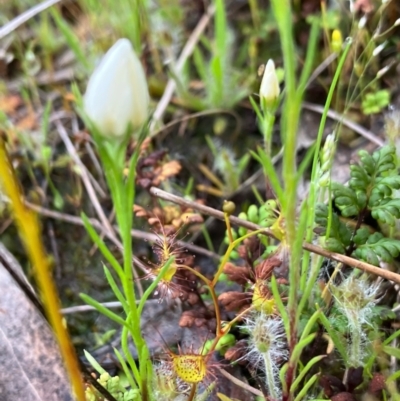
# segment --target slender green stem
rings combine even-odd
[[[297,131],[303,91],[297,91],[295,74],[296,70],[295,54],[292,19],[293,15],[290,0],[271,0],[272,9],[279,29],[284,62],[285,76],[285,95],[281,123],[281,135],[284,148],[283,161],[283,176],[285,201],[282,205],[282,210],[286,226],[286,241],[289,251],[289,292],[287,309],[288,309],[289,324],[285,326],[288,336],[289,353],[292,353],[297,342],[297,330],[298,316],[296,312],[298,304],[298,295],[300,279],[300,265],[302,253],[301,242],[304,233],[296,231],[297,184],[296,173],[296,157]],[[283,401],[290,400],[293,396],[289,390],[296,374],[297,360],[290,360],[286,376],[286,389],[283,395]]]
[[[307,242],[311,242],[312,237],[314,233],[313,228],[314,230],[315,209],[317,200],[318,180],[317,174],[318,170],[318,158],[327,117],[330,105],[346,59],[352,42],[348,42],[346,45],[341,57],[329,90],[323,113],[322,115],[316,142],[312,171],[309,195],[307,201],[307,209],[308,217],[306,239]],[[311,274],[306,274],[309,268],[310,254],[306,253],[303,258],[301,280],[300,288],[304,291],[304,295],[302,301],[308,299],[310,295],[319,271],[321,264],[317,261],[312,265],[313,267]],[[305,302],[301,302],[301,308],[298,309],[298,314],[300,314]]]
[[[263,232],[266,230],[262,228],[263,229],[256,230],[249,233],[237,239],[231,243],[229,244],[228,248],[225,253],[223,258],[213,279],[211,285],[214,287],[218,281],[219,278],[223,271],[224,266],[225,266],[228,261],[230,255],[234,248],[245,239]]]
[[[278,399],[278,395],[276,390],[275,373],[274,364],[271,358],[270,352],[266,351],[268,352],[262,353],[263,361],[264,363],[266,384],[268,389],[268,395],[272,398],[270,399],[276,400]]]
[[[147,347],[140,330],[140,316],[136,302],[132,266],[132,244],[131,231],[133,219],[132,205],[133,205],[135,192],[133,175],[137,159],[138,151],[131,157],[128,178],[126,181],[123,172],[127,142],[119,143],[112,143],[99,141],[98,146],[100,156],[103,164],[107,182],[110,189],[111,195],[115,209],[117,222],[120,229],[123,247],[123,266],[121,280],[129,312],[125,322],[136,346],[140,360],[141,356],[146,354],[143,349]],[[146,361],[140,361],[139,367],[140,371],[140,380],[138,384],[143,397],[147,391],[144,370],[146,368]]]
[[[262,122],[262,126],[264,139],[264,147],[267,157],[271,157],[272,138],[273,128],[275,120],[275,113],[270,111],[265,111]]]
[[[348,315],[350,331],[351,337],[350,341],[351,341],[349,349],[349,362],[353,367],[360,366],[362,361],[362,337],[363,335],[361,325],[357,316],[357,312],[351,311]]]

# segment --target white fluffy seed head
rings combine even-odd
[[[377,297],[380,287],[380,283],[369,283],[366,277],[356,277],[352,275],[343,281],[340,285],[331,287],[331,291],[336,301],[338,308],[345,314],[349,321],[349,325],[355,325],[370,324],[370,317],[373,307],[379,300]]]
[[[273,362],[275,364],[277,360],[283,360],[287,358],[288,354],[286,337],[282,320],[276,317],[262,313],[254,313],[253,315],[245,319],[245,323],[243,326],[243,330],[249,334],[248,347],[248,353],[242,358],[247,360],[259,369],[263,370],[263,360],[266,354]]]

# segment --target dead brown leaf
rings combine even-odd
[[[0,110],[6,114],[11,114],[16,111],[17,108],[22,105],[22,100],[20,96],[15,94],[8,94],[10,95],[0,96]]]
[[[180,163],[176,160],[172,160],[164,164],[156,169],[155,172],[156,177],[154,181],[154,185],[158,185],[165,180],[178,174],[182,168]]]

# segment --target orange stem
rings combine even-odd
[[[229,215],[228,213],[224,213],[224,217],[225,223],[227,227],[227,230],[230,244],[231,242],[232,244],[234,240],[233,240],[231,224],[230,223]]]
[[[23,196],[20,190],[19,185],[5,147],[4,141],[0,138],[0,176],[5,192],[10,199],[19,233],[33,267],[37,280],[39,286],[43,296],[45,309],[58,341],[65,365],[70,377],[75,395],[79,401],[85,401],[85,391],[83,385],[76,355],[68,334],[66,329],[63,324],[59,301],[55,287],[49,273],[48,259],[41,241],[41,233],[36,215],[25,206]]]

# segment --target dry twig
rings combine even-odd
[[[244,389],[260,397],[264,398],[264,394],[260,391],[254,388],[240,380],[235,377],[223,369],[220,368],[219,370],[221,374],[231,381],[231,382]]]
[[[63,0],[47,0],[43,2],[32,7],[15,18],[0,28],[0,40],[6,36],[12,32],[20,26],[41,12]]]
[[[71,224],[83,226],[83,222],[80,217],[67,214],[51,210],[25,201],[26,206],[32,210],[43,216],[57,220],[64,221]],[[176,244],[181,247],[188,250],[188,251],[203,255],[215,260],[220,260],[220,255],[190,243],[183,241],[177,240]],[[90,217],[89,221],[93,227],[99,230],[100,234],[106,237],[113,242],[113,243],[117,248],[122,249],[122,243],[114,236],[110,234],[100,222],[99,220]],[[141,239],[152,243],[158,240],[158,236],[155,234],[149,233],[132,228],[131,233],[132,238]],[[135,256],[133,256],[134,262],[142,271],[147,272],[147,268],[140,259]],[[113,226],[114,230],[118,230],[117,226]]]
[[[192,53],[200,37],[204,31],[208,24],[215,10],[215,6],[209,6],[206,12],[202,17],[196,27],[193,31],[185,45],[181,53],[175,66],[174,72],[179,75],[186,61]],[[150,127],[150,132],[152,131],[157,123],[162,117],[167,107],[176,88],[176,84],[173,78],[170,78],[166,86],[162,97],[159,102],[153,115],[152,120]]]
[[[347,265],[395,282],[400,284],[400,275],[390,271],[382,269],[362,261],[337,253],[331,252],[319,246],[304,242],[303,245],[303,249]],[[157,197],[183,206],[192,208],[205,214],[210,215],[220,220],[224,221],[224,213],[216,209],[193,202],[154,187],[150,187],[150,193]],[[263,229],[261,226],[238,218],[234,216],[229,216],[230,222],[234,225],[240,226],[254,231],[257,230]],[[271,230],[264,228],[264,234],[273,238],[275,238]]]

